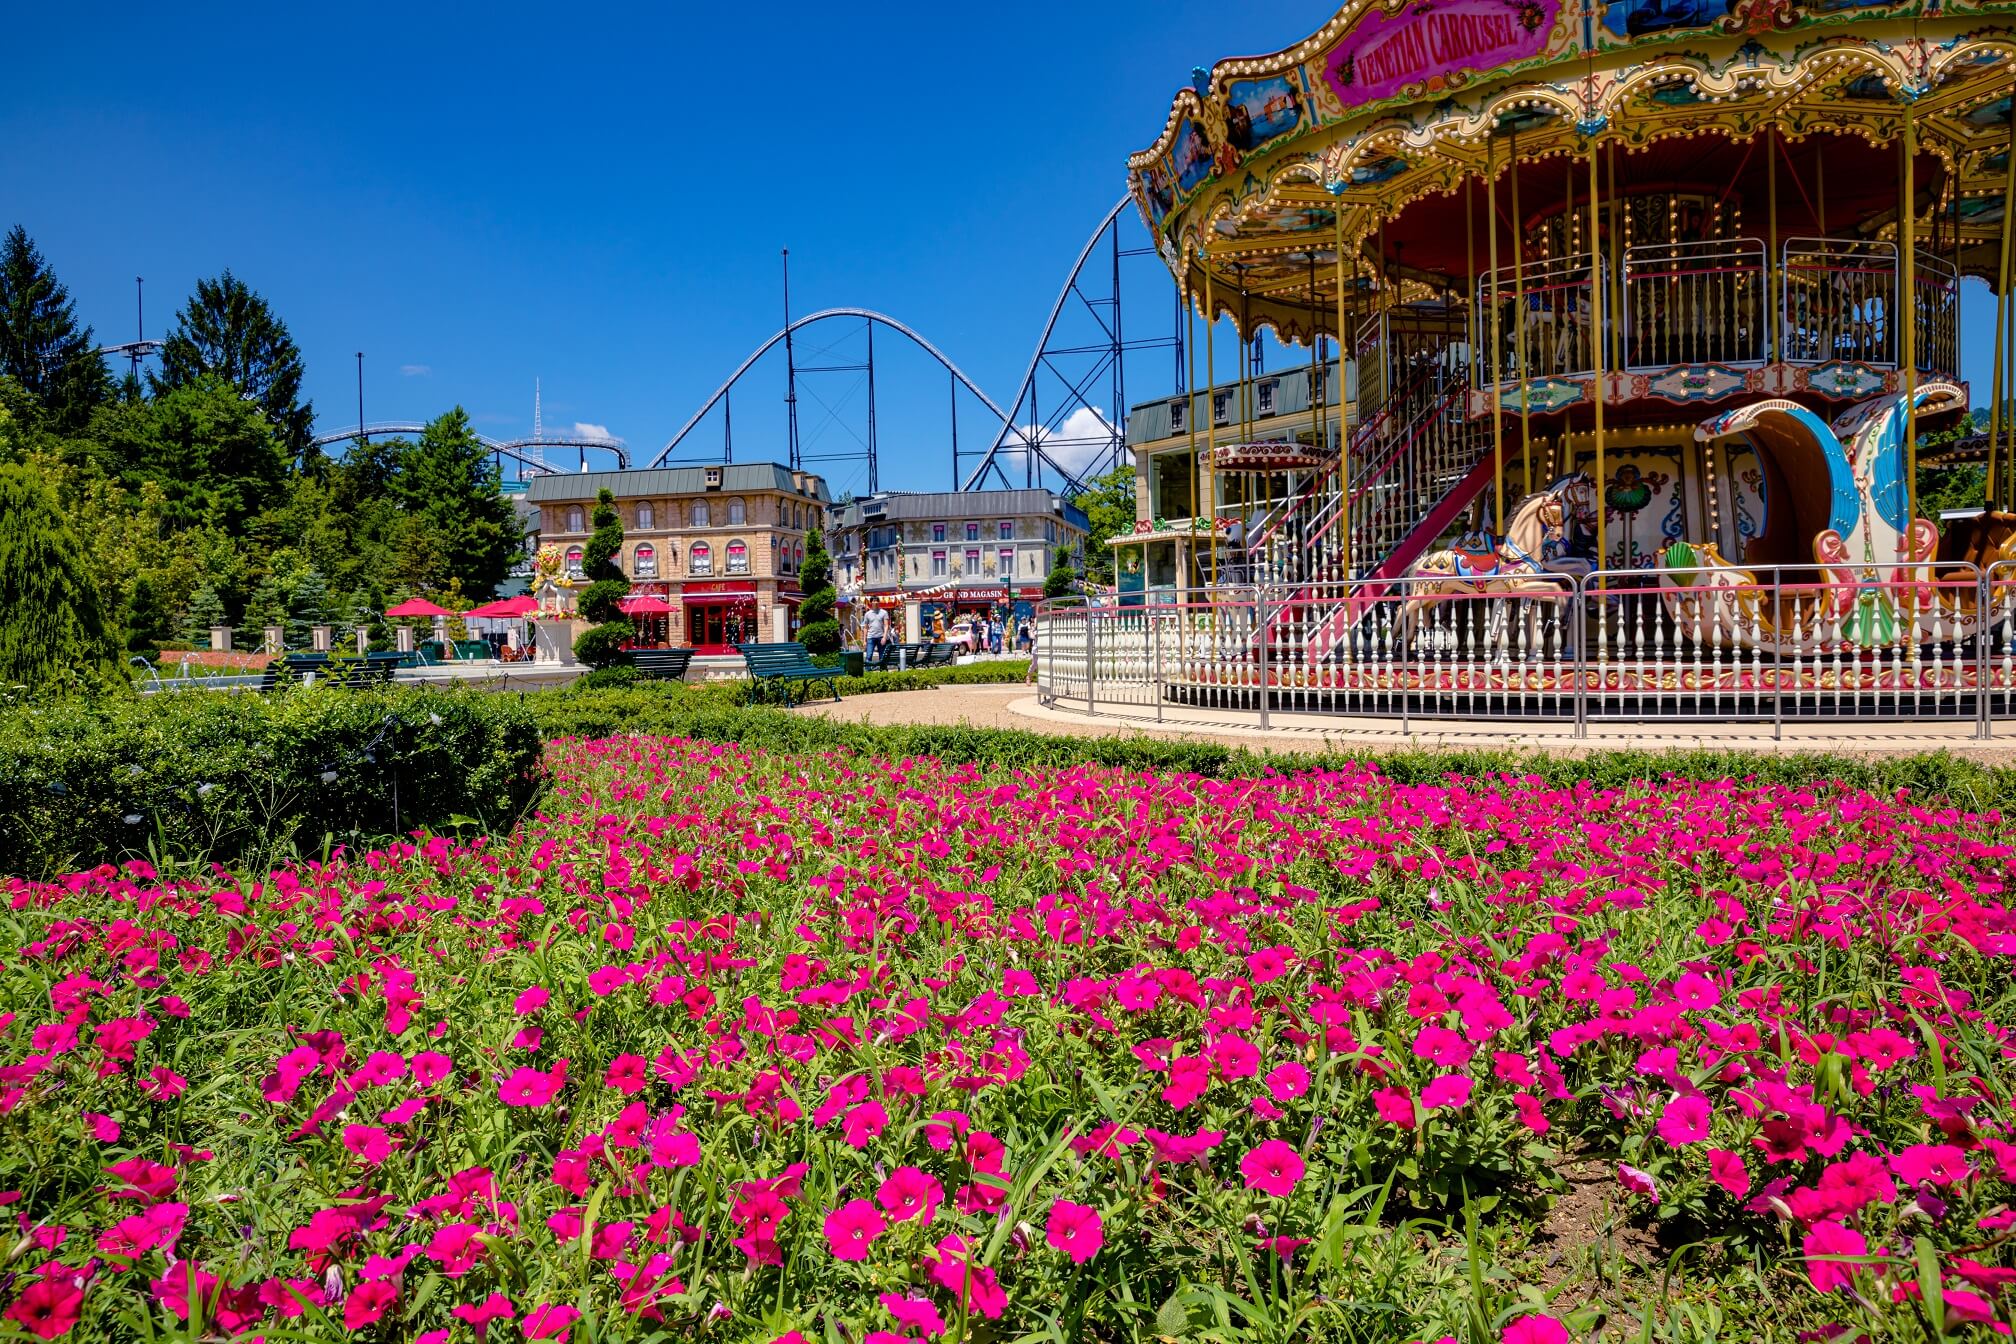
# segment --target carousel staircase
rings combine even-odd
[[[1351,473],[1348,548],[1344,526],[1344,495],[1333,472],[1314,479],[1255,526],[1249,548],[1256,579],[1284,592],[1269,617],[1270,637],[1278,642],[1292,631],[1311,665],[1329,657],[1383,586],[1347,588],[1349,582],[1397,577],[1452,528],[1492,479],[1488,435],[1482,423],[1465,420],[1468,379],[1432,361],[1350,435]]]

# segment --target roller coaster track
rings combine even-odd
[[[1128,339],[1121,320],[1121,258],[1153,255],[1153,247],[1122,248],[1119,231],[1133,201],[1124,196],[1107,211],[1078,254],[1051,308],[1012,401],[997,404],[931,340],[892,316],[865,308],[830,308],[793,320],[754,349],[679,429],[647,465],[663,465],[766,353],[787,342],[787,337],[805,327],[838,319],[862,320],[869,325],[870,428],[868,442],[873,477],[873,327],[880,323],[934,359],[998,421],[982,448],[962,453],[958,447],[956,403],[953,409],[953,476],[959,490],[979,490],[992,478],[1004,487],[1012,484],[1001,459],[1020,457],[1025,485],[1034,485],[1047,470],[1068,493],[1083,489],[1089,479],[1124,458],[1125,358],[1128,351],[1158,346],[1175,350],[1175,392],[1184,387],[1181,311],[1170,336]],[[1111,245],[1110,293],[1102,295],[1094,259],[1104,242]],[[1067,318],[1091,321],[1084,340],[1073,341],[1065,332]],[[1047,377],[1060,390],[1049,398],[1047,415],[1039,407],[1039,387]],[[1066,426],[1087,414],[1098,429],[1073,435]],[[1110,404],[1094,404],[1095,388]]]
[[[881,312],[863,308],[842,307],[822,310],[793,320],[756,347],[679,429],[647,466],[663,466],[690,434],[764,355],[784,341],[787,335],[821,322],[839,319],[862,320],[872,325],[879,323],[900,334],[942,366],[962,386],[982,403],[992,415],[1000,417],[1004,434],[1021,432],[1010,427],[1009,413],[1003,410],[960,368],[930,340],[900,320]],[[1048,455],[1033,437],[1024,436],[1022,444],[1070,483],[1079,484],[1077,476]]]
[[[473,435],[487,452],[512,459],[526,469],[540,473],[555,473],[558,469],[535,455],[531,450],[547,448],[609,452],[621,470],[630,467],[630,455],[626,442],[612,437],[587,437],[544,435],[511,440],[497,440],[480,434]],[[416,437],[424,431],[425,426],[417,422],[375,422],[319,435],[313,441],[317,447],[328,446],[376,437]]]

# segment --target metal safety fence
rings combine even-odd
[[[1043,701],[1092,713],[1257,715],[1263,729],[1281,715],[1328,715],[1410,720],[1507,720],[1570,725],[1579,737],[1593,724],[1678,722],[1768,725],[1775,736],[1789,724],[1935,721],[1971,724],[1977,737],[1991,735],[1996,717],[2016,712],[2016,563],[1844,563],[1837,566],[1663,565],[1655,569],[1538,574],[1479,581],[1435,577],[1265,584],[1193,592],[1177,600],[1140,604],[1064,599],[1039,606],[1036,681]]]

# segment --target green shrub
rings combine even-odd
[[[629,590],[627,581],[602,579],[591,583],[580,592],[577,601],[577,608],[582,618],[589,621],[606,624],[622,620],[622,612],[619,603]]]
[[[618,620],[590,627],[575,639],[574,652],[578,660],[594,669],[609,668],[620,662],[624,644],[635,637],[635,631],[628,622]]]
[[[799,640],[810,654],[830,654],[838,651],[841,645],[841,628],[836,620],[826,619],[801,626]]]
[[[639,674],[636,668],[627,664],[620,663],[612,666],[597,668],[580,677],[573,685],[587,689],[629,688],[638,684]]]
[[[532,801],[541,783],[539,728],[519,696],[403,687],[365,693],[313,686],[266,695],[190,691],[83,705],[0,711],[0,851],[0,873],[41,874],[150,853],[252,862],[288,843],[319,851],[325,835],[352,844],[464,817],[504,830]]]

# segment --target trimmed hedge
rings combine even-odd
[[[1578,758],[1515,750],[1401,751],[1278,754],[1212,743],[1140,735],[1069,737],[1019,730],[938,725],[877,726],[764,707],[744,708],[701,697],[610,691],[536,693],[527,698],[547,737],[672,736],[735,743],[746,748],[796,753],[848,752],[887,758],[922,756],[992,768],[1057,768],[1089,763],[1145,771],[1192,773],[1213,778],[1254,778],[1272,774],[1340,769],[1370,760],[1395,784],[1438,783],[1448,778],[1519,777],[1564,787],[1624,788],[1670,775],[1690,779],[1737,779],[1799,787],[1836,783],[1877,792],[1899,790],[1980,811],[2016,807],[2016,769],[1988,766],[1943,753],[1870,760],[1810,753],[1758,754],[1730,751],[1600,750]]]
[[[309,686],[267,695],[186,692],[60,708],[0,711],[0,777],[8,781],[0,805],[0,873],[43,874],[149,855],[255,863],[290,845],[319,852],[325,842],[354,843],[467,818],[489,828],[507,829],[541,789],[541,742],[537,722],[519,696],[415,688],[355,691]]]

